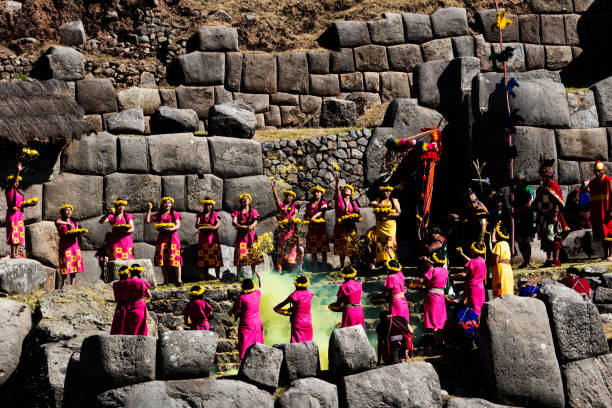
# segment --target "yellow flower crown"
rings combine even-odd
[[[10,175],[6,177],[6,181],[8,182],[11,181],[15,179],[15,175]],[[20,176],[18,176],[17,179],[17,181],[22,181],[22,177]]]
[[[144,267],[130,266],[129,269],[130,272],[135,271],[140,272],[144,272]]]
[[[114,203],[112,204],[116,206],[120,205],[124,205],[127,206],[128,204],[129,203],[125,200],[116,200],[111,203]]]
[[[390,265],[390,261],[392,260],[387,260],[385,264],[385,265],[387,269],[394,272],[398,272],[402,270],[402,268],[401,263],[400,265],[398,261],[398,267],[393,267]]]
[[[294,280],[294,285],[297,287],[301,288],[305,288],[309,286],[310,285],[310,281],[309,278],[305,275],[298,275]],[[307,280],[306,281],[305,283],[298,283],[297,281],[299,277],[303,277]]]
[[[316,193],[314,192],[319,191],[323,194],[327,191],[322,187],[317,185],[309,189],[310,193]]]
[[[353,186],[349,184],[346,184],[341,187],[341,191],[342,191],[346,188],[349,188],[351,191],[351,195],[355,194],[354,193],[354,188]]]
[[[160,206],[164,201],[170,201],[173,205],[175,200],[171,197],[169,196],[165,196],[167,197],[162,197],[159,201]]]
[[[290,190],[283,190],[282,193],[283,197],[285,195],[292,195],[295,199],[296,197],[296,193],[294,191]]]
[[[351,273],[347,274],[346,274],[342,271],[340,272],[340,276],[343,278],[347,279],[349,278],[353,278],[357,275],[357,271],[355,268],[351,267],[350,266]]]
[[[442,259],[438,258],[436,253],[434,252],[431,256],[432,260],[437,264],[439,264],[443,265],[447,263],[447,259],[446,257]]]
[[[252,202],[252,196],[248,193],[242,193],[244,194],[240,194],[238,198],[238,202],[240,203],[241,202],[243,198],[248,197],[250,202]]]
[[[201,288],[198,290],[189,291],[189,294],[192,295],[197,296],[202,295],[205,291],[205,287],[203,286],[195,286]]]
[[[379,189],[379,191],[393,191],[394,189],[394,187],[390,186],[380,186]]]
[[[248,294],[254,292],[256,289],[257,291],[257,286],[255,282],[253,280],[253,285],[254,285],[252,289],[245,289],[247,290],[243,289],[242,291],[244,294]]]
[[[128,275],[130,271],[130,268],[129,267],[118,271],[117,270],[117,275]]]
[[[505,240],[509,239],[509,234],[507,235],[503,234],[499,225],[497,226],[496,227],[496,232],[499,237]]]
[[[210,199],[208,200],[202,200],[201,203],[203,205],[210,204],[214,206],[217,203],[214,200]]]
[[[70,204],[65,204],[61,206],[60,205],[59,210],[60,212],[64,210],[65,209],[69,208],[74,211],[74,207]]]
[[[480,255],[484,255],[486,252],[486,248],[484,248],[481,250],[477,249],[475,245],[476,245],[476,242],[473,242],[471,245],[471,250],[475,253]]]
[[[22,150],[22,155],[23,157],[32,158],[32,159],[37,157],[40,155],[39,152],[34,149],[29,149],[31,148],[24,147]]]

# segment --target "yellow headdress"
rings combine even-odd
[[[349,188],[351,191],[351,195],[355,194],[354,193],[354,189],[355,190],[353,186],[349,184],[346,184],[341,187],[341,191],[342,191],[346,188]]]
[[[203,294],[205,291],[205,287],[203,286],[195,285],[189,292],[190,295],[198,296]],[[194,289],[197,288],[199,289]]]
[[[9,182],[15,179],[15,175],[10,175],[6,177],[6,182]],[[17,179],[17,181],[22,181],[22,177],[20,176],[18,176]]]
[[[283,190],[282,193],[283,197],[285,195],[292,195],[295,199],[296,197],[296,193],[294,191],[290,190]]]
[[[401,263],[400,265],[398,261],[398,267],[394,267],[390,265],[391,260],[387,260],[385,264],[386,268],[389,270],[394,272],[398,272],[402,270],[402,268]]]
[[[473,242],[471,245],[471,250],[475,253],[480,255],[484,255],[486,252],[486,248],[482,247],[484,248],[480,250],[476,247],[476,242]]]
[[[595,171],[605,171],[605,166],[603,162],[599,160],[598,160],[595,165]]]
[[[323,194],[327,191],[322,187],[317,185],[309,189],[310,193],[316,193],[314,192],[319,191]]]
[[[441,259],[439,258],[438,257],[436,253],[434,252],[431,256],[432,260],[437,264],[442,265],[446,264],[447,262],[448,261],[446,257]]]
[[[127,206],[128,204],[129,203],[125,200],[115,200],[114,202],[113,200],[113,205],[118,206],[118,205],[122,205]]]
[[[140,272],[144,272],[144,267],[134,266],[130,266],[129,269],[130,272],[135,271]]]
[[[120,275],[128,275],[130,271],[130,268],[128,267],[121,269],[115,274]]]
[[[340,275],[343,278],[348,279],[353,278],[357,275],[357,271],[355,268],[351,267],[346,267],[341,270]],[[347,268],[350,272],[351,273],[346,273],[344,272]]]
[[[170,201],[173,205],[175,200],[171,197],[169,196],[165,196],[167,197],[162,197],[159,201],[160,206],[164,201]]]
[[[390,186],[380,186],[379,189],[379,191],[393,191],[394,189],[394,187]]]
[[[294,285],[297,287],[301,288],[305,288],[309,286],[310,282],[309,278],[305,275],[298,275],[294,280]],[[304,283],[298,283],[298,279],[301,277],[302,277],[306,279],[306,282]]]
[[[238,200],[239,204],[241,202],[243,198],[248,197],[250,202],[252,202],[252,196],[248,193],[243,193],[239,195]]]
[[[69,208],[74,211],[74,207],[70,204],[65,204],[61,206],[60,205],[59,210],[60,212],[64,210],[65,209]]]
[[[503,232],[501,230],[500,225],[497,225],[496,228],[496,232],[499,237],[505,240],[509,239],[509,234],[507,235],[503,234]]]
[[[257,285],[251,278],[251,280],[253,283],[253,288],[249,289],[244,289],[243,287],[242,292],[245,294],[251,293],[257,290]]]
[[[202,200],[201,203],[203,205],[210,204],[214,206],[217,203],[214,200],[210,199],[206,200]]]

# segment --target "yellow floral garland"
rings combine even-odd
[[[385,215],[386,214],[394,213],[397,211],[392,207],[376,207],[378,208],[374,208],[373,212],[376,214],[381,214]]]
[[[505,240],[509,239],[510,235],[504,235],[501,231],[499,224],[497,227],[496,225],[496,232],[499,237]]]
[[[175,227],[175,223],[158,223],[154,225],[154,227],[156,230],[161,228],[168,227],[166,228],[171,228]]]
[[[284,219],[279,221],[278,224],[279,227],[285,227],[289,225],[290,224],[301,224],[302,222],[303,221],[299,218],[295,217],[296,218]]]
[[[111,229],[130,229],[131,227],[131,225],[129,224],[115,224],[111,226]]]
[[[129,274],[130,270],[129,266],[128,268],[123,269],[116,272],[117,275],[125,275]]]
[[[66,232],[66,235],[72,235],[83,234],[83,235],[88,233],[88,229],[84,228],[80,228],[76,229],[70,230]]]
[[[308,225],[312,222],[316,224],[323,223],[325,222],[325,219],[323,218],[317,218],[312,221],[307,220],[303,221],[302,222],[303,225]]]
[[[294,285],[297,287],[301,288],[305,288],[309,286],[310,285],[310,281],[308,277],[305,275],[298,275],[294,280]],[[307,280],[306,281],[305,283],[299,283],[298,284],[297,279],[301,277],[303,277]]]
[[[340,171],[341,169],[338,163],[336,162],[332,164],[332,168],[333,170]]]
[[[248,193],[243,193],[239,195],[238,200],[239,204],[241,202],[243,198],[248,197],[250,202],[252,202],[252,196]]]
[[[202,295],[205,291],[205,287],[203,286],[196,286],[200,288],[200,290],[195,291],[189,291],[189,294],[192,295],[197,296]]]
[[[202,200],[201,202],[201,206],[202,205],[210,204],[214,206],[217,203],[213,200]]]
[[[8,182],[13,180],[15,179],[15,175],[10,175],[6,177],[6,181]],[[18,176],[17,179],[17,181],[22,181],[23,178],[20,176]]]
[[[60,212],[65,209],[69,208],[74,211],[74,207],[70,204],[65,204],[61,206],[60,205],[59,210]]]
[[[391,271],[396,272],[398,272],[402,270],[402,268],[401,263],[400,265],[398,261],[399,266],[397,267],[393,267],[390,265],[390,261],[392,260],[387,260],[385,263],[386,268]]]
[[[248,290],[243,289],[242,291],[244,294],[248,294],[254,292],[256,289],[257,291],[257,285],[253,280],[253,285],[254,285],[252,289],[246,289]]]
[[[443,265],[447,263],[447,258],[440,259],[438,258],[436,253],[434,252],[431,256],[431,257],[435,263]]]
[[[296,197],[297,196],[295,192],[291,190],[283,190],[282,193],[283,197],[285,195],[292,195],[295,199]]]
[[[316,193],[314,192],[319,191],[323,194],[325,194],[326,190],[322,187],[317,185],[311,188],[310,188],[309,192],[312,193]]]
[[[341,187],[341,191],[342,191],[346,188],[349,188],[351,191],[351,197],[354,193],[354,189],[355,190],[353,186],[349,184],[346,184]]]
[[[211,225],[206,224],[205,225],[201,225],[201,226],[197,228],[200,230],[208,230],[212,229],[213,226]]]
[[[25,147],[22,149],[21,156],[24,158],[31,160],[36,158],[40,156],[40,153],[34,149],[30,149],[30,148]]]
[[[130,272],[135,271],[140,272],[144,272],[144,267],[131,266],[128,268]]]
[[[476,243],[477,242],[473,242],[471,245],[471,250],[475,252],[474,253],[481,255],[484,255],[486,252],[486,248],[484,248],[481,250],[477,249],[475,245]]]
[[[116,206],[120,205],[124,205],[127,206],[128,204],[129,203],[125,200],[116,200],[111,203],[114,203],[112,204]]]
[[[497,11],[496,21],[495,22],[492,26],[492,31],[504,30],[507,26],[509,26],[513,24],[512,20],[506,17],[506,11],[505,9],[502,11]]]
[[[339,223],[352,222],[358,222],[364,219],[357,213],[353,213],[351,214],[345,215],[339,218],[338,221]]]
[[[274,309],[275,312],[281,315],[288,316],[292,316],[292,311],[288,307],[284,307],[282,308]]]
[[[169,196],[165,196],[167,197],[162,197],[159,201],[160,206],[164,201],[170,201],[173,205],[175,201],[172,197]]]
[[[34,197],[30,199],[22,202],[21,205],[22,209],[24,207],[32,206],[38,203],[39,199],[40,198]]]
[[[390,186],[380,186],[379,189],[379,191],[393,191],[394,189],[394,187]]]
[[[346,279],[349,278],[353,278],[357,275],[357,271],[355,268],[351,267],[350,266],[351,273],[349,274],[344,274],[341,269],[340,274],[341,277]]]

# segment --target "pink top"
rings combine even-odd
[[[151,286],[146,280],[137,277],[133,277],[125,280],[126,297],[128,301],[133,302],[141,300],[145,297],[147,291]]]
[[[245,215],[241,209],[236,210],[232,213],[232,217],[236,217],[237,221],[239,225],[251,225],[255,220],[259,219],[260,215],[254,208],[250,208],[248,212]]]
[[[125,212],[120,216],[113,214],[108,215],[108,218],[110,225],[120,224],[129,224],[132,219],[133,221],[134,217],[130,214]]]
[[[261,291],[258,289],[253,292],[246,294],[241,294],[237,299],[234,305],[234,310],[239,310],[240,314],[240,321],[239,326],[248,326],[254,322],[261,322],[260,311],[260,305]]]
[[[336,205],[335,211],[337,219],[343,216],[354,213],[359,213],[359,208],[357,203],[353,200],[349,200],[349,204],[345,206],[345,200],[340,196]]]
[[[362,296],[362,286],[361,282],[351,279],[341,285],[337,294],[338,300],[346,304],[360,304]]]
[[[448,276],[448,272],[446,268],[440,267],[434,267],[436,268],[431,268],[426,272],[424,276],[426,281],[426,288],[435,288],[444,289],[446,286]]]
[[[17,189],[12,187],[5,190],[5,195],[7,206],[7,216],[21,211],[20,207],[23,201],[24,201],[24,197],[22,193]],[[14,210],[14,206],[18,208],[18,210]]]
[[[401,270],[395,273],[388,275],[384,283],[385,289],[390,289],[392,294],[397,294],[399,293],[404,294],[405,290],[405,278]]]
[[[320,212],[323,214],[318,218],[325,218],[325,213],[327,209],[328,208],[322,209],[320,208],[328,204],[325,200],[320,200],[318,206],[315,201],[315,203],[310,203],[307,205],[306,212],[306,218],[309,219],[317,213]]]
[[[197,325],[206,320],[212,314],[213,310],[211,306],[208,303],[201,299],[197,299],[190,301],[184,310],[184,316],[188,316],[191,320],[193,324]]]
[[[315,294],[311,291],[307,289],[305,290],[297,290],[292,293],[289,297],[292,302],[292,313],[291,320],[310,320],[311,316],[311,301],[314,295]]]
[[[476,257],[467,262],[465,266],[469,271],[466,284],[477,285],[481,285],[485,278],[487,270],[485,260],[481,257]]]
[[[166,213],[159,214],[161,213],[156,213],[151,216],[151,220],[157,223],[175,223],[176,220],[181,220],[182,216],[177,212],[171,209],[171,213]],[[162,230],[158,230],[160,235],[169,236],[179,233],[177,231],[170,232]],[[172,213],[174,216],[174,220],[170,214]]]
[[[285,204],[281,201],[278,201],[277,203],[279,210],[279,216],[280,220],[294,218],[296,214],[296,203],[288,204],[290,205]]]
[[[65,234],[70,230],[80,228],[79,224],[71,219],[66,220],[70,223],[70,226],[62,224],[57,224],[57,221],[65,221],[61,217],[56,220],[56,226],[60,238],[60,242],[59,244],[60,250],[68,248],[76,244],[78,245],[78,241],[76,236],[69,236]]]
[[[199,230],[198,243],[200,244],[205,243],[208,245],[219,244],[218,230],[204,229]],[[213,210],[210,215],[206,216],[201,212],[197,214],[197,224],[205,224],[213,226],[216,224],[220,217],[219,213]]]
[[[121,281],[114,282],[112,286],[113,288],[114,295],[116,302],[124,302],[127,300],[125,280],[119,280]]]
[[[220,216],[219,212],[213,211],[208,216],[204,215],[203,211],[197,214],[197,223],[201,224],[205,224],[214,226],[217,222],[220,217]],[[211,232],[213,231],[202,230],[201,231],[207,232]]]

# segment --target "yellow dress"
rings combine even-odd
[[[493,290],[494,299],[505,294],[514,294],[513,283],[513,274],[511,265],[508,263],[498,263],[491,267]],[[496,243],[492,253],[499,256],[499,261],[510,261],[511,257],[511,251],[508,242],[504,241],[500,241]]]
[[[376,217],[377,220],[373,235],[369,238],[374,241],[376,246],[376,263],[385,262],[391,259],[397,259],[396,250],[397,246],[396,237],[396,222],[395,218],[391,218],[386,215],[381,214],[377,214]],[[376,201],[382,204],[385,208],[392,208],[397,209],[399,205],[396,198],[389,201]],[[389,251],[393,255],[389,256]]]

